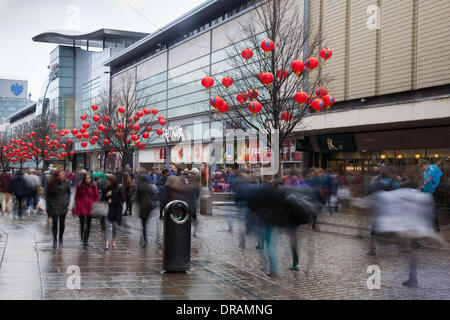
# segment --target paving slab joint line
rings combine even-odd
[[[8,233],[1,228],[0,229],[0,233],[2,234],[1,236],[5,235],[6,240],[4,244],[1,257],[0,262],[0,267],[1,267],[4,257],[6,249],[8,243],[8,239],[9,237]]]
[[[36,257],[37,261],[39,275],[40,279],[41,293],[42,299],[45,300],[45,294],[43,281],[41,269],[40,265],[39,252],[37,245],[36,236],[36,235],[33,236],[34,242],[34,249],[36,253]]]

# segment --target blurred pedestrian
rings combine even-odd
[[[157,207],[156,195],[157,189],[154,184],[150,184],[144,175],[140,175],[137,179],[137,183],[135,192],[136,194],[136,202],[139,208],[139,218],[141,219],[142,225],[143,234],[142,247],[145,248],[147,244],[147,221],[151,214],[151,211]]]
[[[33,170],[28,170],[27,174],[23,177],[27,183],[28,190],[27,203],[27,213],[29,216],[32,212],[34,215],[37,211],[38,197],[37,193],[39,185],[40,187],[41,185],[41,179],[35,174]]]
[[[122,187],[125,195],[126,201],[126,210],[124,216],[131,216],[132,214],[132,205],[133,185],[133,181],[130,175],[126,172],[124,172],[122,176]]]
[[[13,201],[12,196],[10,192],[11,185],[12,179],[13,181],[13,176],[6,171],[8,170],[3,170],[2,174],[0,176],[0,184],[1,206],[1,211],[2,215],[10,213],[14,210],[12,209]]]
[[[58,224],[59,226],[59,243],[61,247],[63,244],[63,235],[64,233],[66,216],[68,211],[68,207],[70,202],[70,188],[65,179],[64,172],[55,170],[52,174],[48,182],[46,192],[46,199],[47,211],[52,220],[53,248],[57,248]]]
[[[23,176],[23,172],[19,171],[14,179],[12,180],[11,185],[11,192],[15,197],[15,211],[16,211],[19,218],[20,219],[22,218],[23,214],[23,206],[27,196],[28,196],[28,187],[26,181]]]
[[[88,240],[89,238],[91,223],[91,212],[93,204],[98,201],[99,197],[97,186],[92,180],[91,174],[85,173],[76,188],[75,197],[75,206],[72,211],[74,215],[79,217],[80,223],[80,232],[83,249],[89,246]]]
[[[125,195],[123,189],[119,186],[119,181],[115,175],[111,175],[107,177],[106,187],[103,191],[101,201],[107,202],[109,206],[108,210],[108,214],[105,220],[105,250],[108,250],[111,237],[111,226],[112,228],[112,248],[116,247],[116,240],[118,233],[118,228],[121,224],[122,220],[123,203],[125,202]]]

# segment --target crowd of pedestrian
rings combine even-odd
[[[188,169],[182,169],[173,165],[160,171],[155,168],[148,172],[132,172],[128,166],[123,172],[107,173],[82,170],[74,173],[56,170],[42,172],[38,170],[17,171],[15,175],[5,170],[0,176],[1,213],[22,219],[24,215],[47,214],[53,235],[53,249],[63,245],[66,216],[70,212],[79,219],[81,244],[85,250],[90,247],[89,240],[92,218],[99,218],[105,235],[105,251],[116,247],[122,216],[131,216],[135,211],[142,224],[141,247],[147,247],[147,225],[152,212],[159,207],[159,218],[163,219],[165,206],[173,200],[181,200],[187,204],[194,225],[193,236],[197,233],[198,221],[196,213],[201,191],[208,183],[204,181],[207,176],[205,167]],[[240,210],[237,214],[232,212],[232,206],[228,205],[227,212],[228,231],[233,232],[233,217],[240,221],[240,247],[245,248],[247,234],[254,232],[257,239],[256,249],[263,252],[269,263],[269,276],[276,276],[278,272],[274,229],[278,228],[287,231],[292,259],[291,270],[300,270],[297,242],[297,234],[299,225],[309,225],[315,230],[318,216],[324,212],[331,215],[343,208],[352,196],[348,181],[330,169],[310,168],[305,177],[296,169],[288,170],[286,174],[278,177],[259,176],[242,169],[226,170],[224,177],[235,197],[234,202]],[[391,167],[381,166],[378,174],[368,184],[367,189],[374,199],[386,193],[405,188],[429,194],[427,205],[432,212],[433,228],[439,232],[437,215],[433,202],[428,202],[439,183],[442,173],[437,166],[423,161],[419,166],[401,174]],[[387,233],[382,218],[393,209],[384,207],[381,215],[378,203],[374,202],[372,236]],[[414,269],[405,285],[417,285]],[[368,254],[375,255],[375,241]],[[389,203],[389,195],[382,202]],[[417,245],[417,241],[411,241],[411,245]],[[404,191],[398,198],[406,196]]]

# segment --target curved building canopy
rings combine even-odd
[[[116,47],[125,48],[148,35],[147,33],[143,33],[111,29],[100,29],[96,31],[88,33],[86,33],[71,31],[60,31],[58,30],[42,33],[33,37],[32,40],[36,42],[53,43],[63,45],[85,46],[90,47],[105,48]]]

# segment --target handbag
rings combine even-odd
[[[90,213],[92,217],[97,218],[105,217],[108,215],[109,207],[107,203],[105,202],[96,202],[92,207],[91,211]]]

